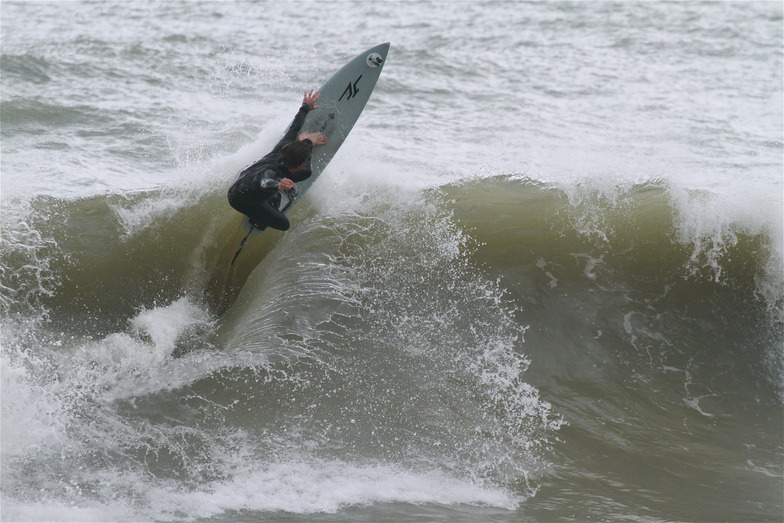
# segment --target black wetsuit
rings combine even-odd
[[[282,178],[287,178],[296,183],[309,178],[311,174],[310,157],[304,168],[292,173],[285,167],[281,150],[284,146],[296,140],[305,118],[310,108],[307,104],[303,104],[282,139],[271,152],[242,171],[237,180],[230,188],[228,192],[229,203],[233,208],[249,217],[252,224],[260,228],[267,226],[280,230],[288,230],[290,223],[288,219],[278,208],[281,198],[278,186]],[[312,149],[313,144],[308,138],[302,141]]]

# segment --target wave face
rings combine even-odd
[[[584,195],[576,202],[564,190],[514,176],[500,176],[408,194],[367,186],[341,193],[352,202],[347,212],[305,204],[295,215],[300,225],[266,247],[261,240],[237,258],[253,268],[232,270],[224,284],[239,289],[219,313],[214,306],[214,278],[237,245],[223,241],[225,253],[204,248],[226,236],[217,226],[213,238],[191,233],[193,207],[183,207],[170,216],[161,209],[168,195],[148,193],[124,200],[107,197],[76,201],[36,201],[56,213],[23,226],[4,251],[4,264],[22,298],[9,295],[4,338],[4,451],[7,468],[27,473],[7,475],[6,488],[22,518],[78,502],[82,518],[206,518],[238,512],[313,514],[360,506],[360,518],[391,510],[414,518],[413,506],[450,506],[469,519],[517,510],[532,517],[566,509],[546,494],[565,481],[591,501],[591,482],[648,485],[641,492],[629,492],[616,516],[687,487],[717,504],[727,492],[717,491],[711,477],[744,473],[756,488],[743,494],[747,504],[774,503],[778,463],[777,428],[781,422],[781,276],[772,270],[770,242],[764,235],[738,233],[721,245],[680,244],[676,217],[665,186],[636,186],[615,196]],[[142,230],[130,234],[100,227],[134,211],[146,216]],[[43,486],[50,498],[32,503],[24,495]],[[219,209],[223,196],[216,193],[198,206]],[[33,316],[35,309],[48,311],[45,319]]]
[[[65,3],[3,3],[2,95],[3,189],[0,283],[2,346],[2,520],[6,521],[224,521],[271,520],[519,521],[641,519],[655,521],[776,521],[782,518],[784,395],[784,229],[782,225],[781,8],[772,4],[518,4],[466,3],[459,12],[444,4],[347,2],[331,5],[344,15],[324,29],[284,4],[129,5]],[[292,230],[253,236],[232,265],[244,233],[225,193],[237,172],[272,147],[294,110],[303,85],[315,85],[355,52],[375,43],[382,28],[392,43],[389,61],[365,113],[335,159],[291,214]],[[247,19],[269,29],[251,42],[242,28]],[[291,37],[315,49],[289,50]]]

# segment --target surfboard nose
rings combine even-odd
[[[390,46],[390,42],[384,42],[386,43],[379,44],[372,48],[368,50],[368,53],[376,53],[380,55],[384,60],[388,52]]]
[[[389,42],[385,42],[374,47],[366,51],[366,63],[369,67],[374,68],[382,66],[386,58],[390,44]]]

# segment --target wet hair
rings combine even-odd
[[[295,141],[288,144],[282,148],[283,160],[284,165],[288,168],[294,168],[298,167],[309,160],[311,154],[312,146],[302,141]]]

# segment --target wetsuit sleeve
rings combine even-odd
[[[304,123],[305,118],[309,112],[310,108],[308,104],[303,103],[280,142],[275,146],[272,152],[278,152],[287,144],[295,141]]]
[[[264,192],[269,194],[273,193],[278,190],[278,186],[280,182],[278,178],[277,174],[274,170],[270,169],[263,173],[262,177],[260,181],[260,187]]]

